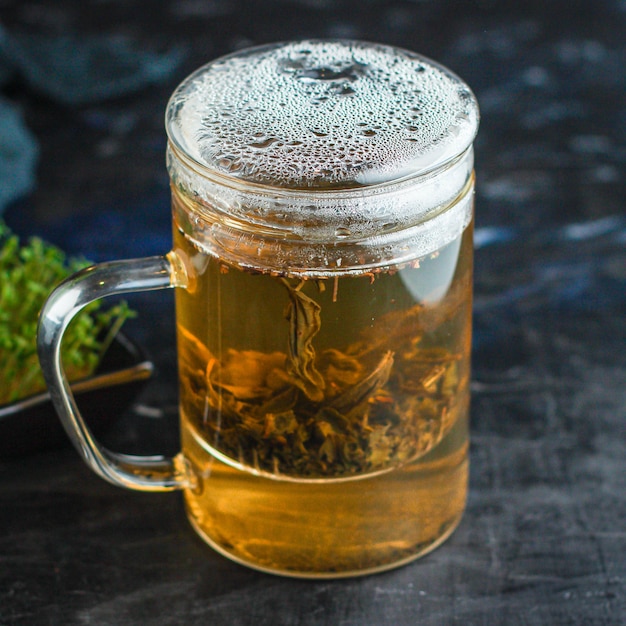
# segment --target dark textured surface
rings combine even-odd
[[[171,244],[162,116],[169,93],[188,70],[242,45],[309,36],[355,37],[406,46],[449,65],[475,89],[483,115],[477,150],[477,228],[472,472],[468,508],[461,526],[446,544],[419,562],[380,576],[335,582],[300,582],[254,573],[229,562],[206,548],[187,525],[179,496],[135,494],[109,486],[90,473],[71,448],[0,463],[0,625],[78,624],[388,625],[614,625],[626,623],[626,90],[626,4],[623,0],[553,1],[365,1],[237,2],[233,0],[28,2],[6,1],[0,4],[0,20],[8,27],[53,34],[67,31],[124,35],[150,51],[182,46],[188,53],[176,76],[131,96],[72,109],[41,98],[17,80],[6,87],[3,95],[19,105],[41,148],[37,190],[6,211],[6,220],[21,234],[39,233],[69,250],[100,260],[164,252]],[[126,330],[150,351],[158,367],[158,379],[105,437],[109,445],[125,452],[174,452],[177,444],[172,294],[138,296],[133,302],[141,314]]]

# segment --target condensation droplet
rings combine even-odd
[[[263,149],[268,147],[279,140],[276,139],[278,138],[270,137],[262,141],[258,142],[254,142],[249,145],[252,147],[258,149]]]
[[[348,228],[342,227],[338,227],[335,231],[335,236],[338,238],[343,239],[351,236],[351,232]]]

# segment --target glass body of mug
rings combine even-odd
[[[383,570],[418,557],[440,544],[458,525],[465,505],[468,476],[468,436],[472,287],[472,222],[473,182],[471,149],[454,166],[458,171],[452,178],[460,188],[444,211],[419,226],[419,232],[326,248],[328,266],[314,258],[310,268],[290,265],[289,258],[308,258],[316,252],[298,250],[299,241],[272,240],[267,231],[222,224],[214,207],[176,185],[182,163],[170,152],[174,225],[174,252],[185,264],[188,287],[176,291],[182,450],[198,480],[195,488],[184,491],[191,524],[212,547],[232,559],[262,570],[297,576],[338,577]],[[414,189],[404,190],[409,200]]]

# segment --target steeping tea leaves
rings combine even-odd
[[[426,453],[448,432],[458,414],[458,396],[468,377],[460,378],[458,368],[463,353],[428,346],[423,328],[428,325],[430,334],[439,332],[423,303],[382,315],[351,344],[317,350],[314,343],[322,328],[324,308],[303,290],[307,281],[271,277],[285,287],[285,318],[270,322],[283,328],[285,352],[227,349],[221,358],[183,327],[180,331],[181,376],[186,414],[190,416],[202,437],[217,451],[235,463],[269,474],[303,478],[342,478],[390,470]],[[453,312],[448,307],[457,305],[451,292],[451,301],[439,304],[438,323],[443,326]],[[369,277],[341,277],[338,284],[348,286],[348,281],[370,281]],[[231,268],[224,279],[241,270]],[[320,296],[327,291],[316,286]],[[383,272],[375,280],[386,280]]]

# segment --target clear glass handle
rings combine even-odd
[[[154,290],[184,285],[184,273],[171,252],[169,256],[159,256],[105,263],[82,270],[59,285],[49,297],[41,312],[38,333],[38,347],[40,363],[50,392],[53,403],[67,433],[84,460],[99,476],[116,485],[143,491],[168,491],[193,487],[193,477],[181,455],[171,458],[159,456],[133,456],[112,452],[96,443],[79,410],[62,367],[60,347],[63,335],[73,317],[88,304],[105,296],[132,292]]]

